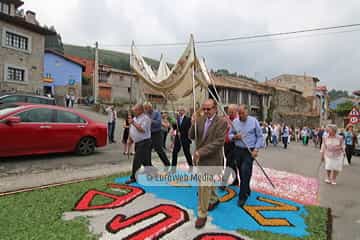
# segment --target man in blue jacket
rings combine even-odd
[[[163,148],[163,143],[161,131],[161,120],[162,122],[161,114],[159,111],[153,110],[152,104],[150,103],[145,103],[144,106],[145,111],[151,120],[151,135],[152,147],[157,153],[161,160],[165,166],[170,166],[170,163],[166,154]]]

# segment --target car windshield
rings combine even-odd
[[[6,115],[7,114],[13,111],[15,111],[19,109],[24,108],[24,106],[13,104],[6,104],[8,105],[4,105],[0,106],[0,116]]]

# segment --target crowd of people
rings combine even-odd
[[[212,99],[208,99],[202,105],[201,109],[194,113],[188,113],[184,107],[178,107],[176,115],[172,118],[166,113],[162,113],[154,109],[150,103],[136,104],[125,120],[122,142],[124,146],[124,154],[134,154],[132,165],[132,172],[127,184],[136,183],[136,172],[143,166],[152,166],[151,151],[155,151],[165,167],[175,173],[178,163],[178,154],[182,148],[190,171],[195,166],[216,166],[223,167],[226,160],[226,167],[234,171],[224,171],[224,184],[220,189],[225,189],[226,185],[240,186],[238,198],[238,206],[243,207],[251,193],[250,184],[252,173],[253,162],[257,157],[260,149],[271,144],[275,147],[281,141],[285,149],[291,141],[300,142],[307,146],[312,139],[315,147],[320,147],[321,159],[325,163],[326,175],[326,183],[335,185],[337,176],[342,169],[345,154],[350,165],[356,139],[352,126],[348,125],[345,132],[339,133],[335,125],[330,125],[325,128],[318,128],[312,129],[306,126],[299,128],[290,127],[286,124],[275,124],[259,123],[255,117],[249,116],[247,106],[231,104],[227,108],[225,115],[218,112],[217,102]],[[195,228],[201,228],[206,224],[208,211],[213,210],[219,203],[214,186],[205,185],[200,183],[198,193],[198,217],[195,223]],[[108,107],[109,142],[115,143],[114,134],[116,118],[116,113],[113,107]],[[167,138],[170,133],[172,145],[166,146]],[[172,152],[170,162],[166,153],[168,151]],[[190,149],[193,142],[195,151],[191,154]],[[231,172],[236,174],[230,177]]]
[[[208,98],[203,104],[201,109],[194,113],[187,112],[184,107],[178,107],[176,115],[171,119],[167,113],[162,113],[154,109],[150,103],[138,104],[132,108],[132,113],[125,120],[122,141],[124,145],[124,154],[134,154],[132,165],[132,173],[127,184],[136,182],[136,172],[143,166],[152,166],[151,155],[152,149],[156,152],[165,167],[175,173],[178,163],[178,155],[181,149],[184,153],[187,164],[191,172],[192,166],[224,166],[223,148],[225,148],[226,166],[234,170],[231,174],[227,172],[226,180],[221,188],[228,184],[240,186],[238,204],[241,208],[246,202],[251,193],[250,184],[252,173],[252,162],[257,156],[260,148],[264,146],[263,132],[257,119],[248,115],[247,105],[229,105],[226,115],[218,113],[217,102]],[[214,209],[219,203],[219,199],[216,193],[215,185],[199,184],[198,195],[198,218],[195,223],[195,228],[201,228],[205,225],[208,212]],[[109,142],[115,144],[114,133],[117,119],[114,107],[110,106],[105,110],[108,114]],[[167,137],[170,133],[172,145],[166,147]],[[166,153],[167,149],[171,151],[171,163]],[[195,150],[192,155],[190,149],[195,142]],[[134,152],[130,149],[134,146]]]

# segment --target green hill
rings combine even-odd
[[[127,53],[117,52],[115,51],[99,49],[99,63],[112,66],[113,68],[126,71],[130,71],[130,64],[129,66],[130,55]],[[89,46],[83,47],[84,46],[79,46],[64,44],[64,53],[67,54],[84,58],[90,59],[94,59],[95,53],[95,49]],[[159,61],[153,59],[145,58],[146,62],[157,69],[159,65]]]

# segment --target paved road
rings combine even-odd
[[[338,179],[338,185],[334,186],[323,183],[324,176],[324,172],[323,168],[318,174],[319,154],[319,150],[310,145],[306,147],[296,143],[291,143],[286,151],[280,147],[270,147],[262,151],[259,158],[260,162],[266,167],[282,170],[320,179],[320,202],[322,206],[331,207],[334,215],[334,222],[333,239],[360,240],[360,195],[359,186],[360,158],[355,157],[351,166],[346,166]],[[0,159],[0,192],[64,181],[88,177],[107,175],[130,170],[132,161],[122,154],[121,137],[121,121],[119,121],[117,130],[117,137],[118,143],[109,145],[104,148],[98,149],[96,153],[90,156],[84,157],[76,156],[72,154],[61,154],[42,156],[22,157],[7,159]],[[78,109],[93,118],[106,122],[106,116],[94,113],[83,109]],[[153,161],[157,165],[161,165],[158,159]],[[157,154],[153,154],[154,159]]]

